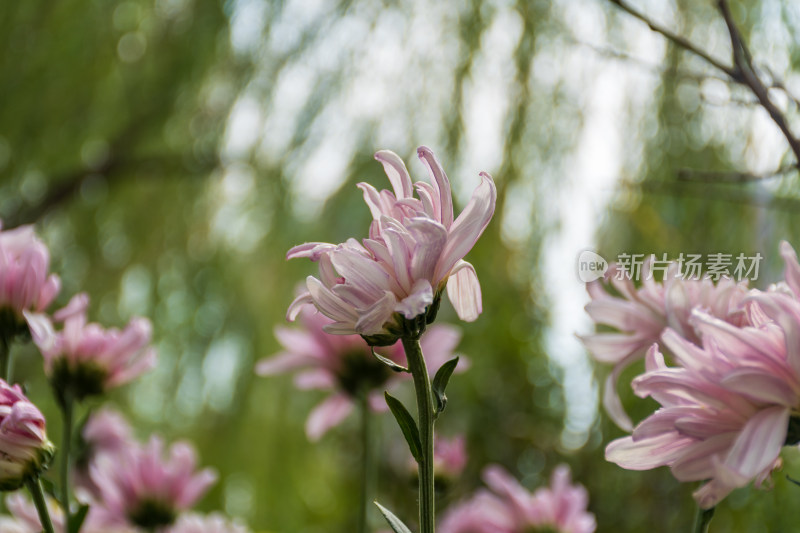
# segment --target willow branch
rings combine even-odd
[[[697,47],[687,39],[673,32],[667,28],[655,22],[623,0],[609,0],[609,1],[639,20],[648,25],[651,30],[660,34],[675,44],[697,56],[702,59],[715,68],[723,72],[735,80],[735,73],[733,69],[719,61]]]

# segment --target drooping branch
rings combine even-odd
[[[749,87],[759,101],[761,105],[780,129],[789,144],[791,149],[795,155],[798,167],[800,169],[800,143],[791,130],[785,117],[770,98],[767,88],[754,69],[751,54],[739,30],[734,21],[726,0],[718,0],[718,7],[724,19],[730,35],[735,72],[741,77],[741,83]]]
[[[784,85],[773,76],[769,85],[762,80],[753,64],[752,55],[740,31],[733,18],[726,0],[718,0],[717,6],[726,24],[731,41],[733,66],[729,66],[711,56],[684,37],[655,22],[623,0],[608,0],[613,4],[648,25],[651,30],[660,34],[678,46],[700,58],[729,77],[731,81],[746,87],[756,98],[760,106],[766,110],[772,120],[778,127],[786,140],[795,157],[794,168],[800,168],[800,142],[793,132],[784,114],[775,104],[770,97],[768,87],[778,87],[789,95]]]
[[[609,0],[609,1],[636,18],[648,25],[651,30],[660,34],[672,42],[684,49],[699,57],[717,69],[723,72],[732,78],[735,78],[735,73],[733,69],[719,61],[697,47],[687,39],[650,19],[644,14],[633,7],[623,0]]]

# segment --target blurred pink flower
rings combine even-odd
[[[679,482],[710,480],[693,494],[702,508],[713,507],[734,489],[754,481],[760,486],[779,463],[779,452],[786,442],[790,417],[800,406],[800,301],[783,293],[764,293],[753,291],[747,309],[751,326],[738,328],[697,309],[693,314],[695,325],[702,337],[702,347],[697,346],[670,329],[665,332],[661,340],[671,352],[677,367],[668,367],[655,345],[648,351],[645,374],[633,380],[634,391],[641,397],[650,396],[661,404],[661,408],[638,425],[631,435],[608,444],[605,458],[627,469],[642,470],[668,465]]]
[[[153,436],[146,446],[135,443],[116,453],[99,455],[90,466],[90,475],[98,491],[98,513],[102,522],[110,526],[133,525],[147,529],[167,526],[172,524],[180,512],[187,510],[197,501],[216,480],[216,475],[210,468],[196,472],[196,456],[194,450],[187,442],[177,442],[170,447],[168,459],[163,457],[164,445],[160,438]]]
[[[47,439],[45,418],[36,406],[27,399],[18,385],[10,386],[0,378],[0,490],[6,491],[19,489],[29,477],[36,476],[47,468],[55,449],[52,443]]]
[[[13,518],[0,517],[0,530],[4,533],[41,533],[42,527],[35,505],[21,492],[16,492],[7,496],[5,502],[7,508]],[[102,523],[98,523],[97,516],[97,510],[90,507],[89,511],[80,529],[81,533],[137,533],[134,528],[123,526],[112,527]],[[52,498],[46,496],[46,503],[50,517],[56,533],[66,533],[64,514],[60,504]]]
[[[109,407],[102,407],[91,414],[83,428],[81,434],[85,445],[89,447],[93,454],[116,452],[122,450],[132,439],[132,430],[126,419],[117,411]]]
[[[450,478],[458,478],[467,464],[466,443],[463,435],[457,435],[449,439],[440,436],[435,439],[434,444],[434,470],[437,476],[442,476]]]
[[[54,314],[53,319],[58,322],[63,322],[63,329],[57,333],[50,318],[45,315],[26,313],[33,339],[44,357],[46,373],[60,395],[68,391],[75,399],[80,400],[87,396],[101,394],[110,389],[129,382],[155,366],[156,360],[155,350],[149,346],[152,328],[151,323],[145,318],[133,318],[122,332],[115,328],[105,329],[97,323],[88,323],[86,313],[89,301],[87,294],[78,294],[72,298],[68,305]]]
[[[595,323],[612,327],[619,332],[600,332],[580,337],[587,349],[597,361],[615,365],[605,382],[603,402],[609,416],[622,428],[629,431],[634,427],[621,404],[616,388],[617,379],[629,365],[642,358],[653,343],[659,341],[664,330],[668,327],[691,342],[699,344],[699,338],[689,319],[693,309],[698,308],[735,325],[745,325],[746,319],[741,303],[747,292],[746,282],[737,283],[724,277],[715,285],[709,278],[697,279],[679,277],[678,263],[672,263],[665,274],[663,283],[653,280],[652,260],[644,262],[642,270],[643,285],[637,289],[628,276],[618,276],[620,266],[612,264],[605,276],[620,296],[612,296],[607,290],[607,285],[598,280],[587,283],[587,289],[591,298],[585,309]]]
[[[217,513],[212,513],[208,515],[201,515],[194,513],[184,513],[178,519],[174,526],[170,527],[167,533],[249,533],[250,531],[247,527],[237,521],[233,521]]]
[[[539,488],[532,494],[500,466],[489,466],[484,470],[483,479],[492,491],[483,489],[470,499],[455,506],[446,512],[438,529],[441,533],[525,533],[541,529],[547,531],[553,530],[559,533],[590,533],[596,530],[595,516],[587,511],[588,499],[587,491],[580,485],[571,485],[569,469],[566,465],[560,465],[553,472],[549,487]]]
[[[122,415],[114,409],[104,407],[92,413],[84,425],[81,432],[81,439],[82,445],[79,449],[75,467],[72,471],[76,487],[87,492],[90,497],[97,497],[98,490],[92,481],[89,472],[90,464],[103,454],[112,454],[121,452],[134,441],[131,427]]]
[[[333,393],[311,412],[306,423],[306,433],[310,440],[317,440],[326,432],[343,421],[351,413],[360,394],[367,394],[370,407],[377,412],[387,410],[383,394],[384,390],[406,374],[395,373],[374,357],[371,349],[360,335],[333,335],[325,332],[325,327],[333,322],[310,305],[305,305],[299,312],[301,328],[276,327],[275,335],[285,350],[256,363],[256,372],[263,377],[299,369],[295,382],[298,388],[329,390]],[[436,325],[428,329],[420,341],[426,360],[434,373],[444,362],[453,357],[453,352],[461,337],[458,328],[446,325]],[[393,346],[375,350],[385,357],[401,365],[406,365],[405,355],[402,344],[398,342]],[[458,371],[463,371],[469,363],[463,358],[459,360]]]
[[[5,311],[10,311],[12,315],[0,317],[0,321],[12,320],[14,324],[2,324],[2,328],[20,329],[26,325],[22,315],[23,311],[41,312],[50,305],[60,290],[61,285],[59,277],[54,274],[48,275],[50,257],[48,249],[36,236],[32,226],[22,226],[15,229],[0,231],[0,316]]]
[[[435,436],[434,447],[434,469],[437,480],[449,481],[459,477],[463,471],[467,463],[466,442],[464,436],[460,434],[448,439],[439,435]],[[416,461],[409,454],[407,466],[411,472],[417,473],[418,469]]]
[[[462,259],[474,245],[490,221],[495,208],[496,190],[490,175],[481,172],[482,180],[462,213],[454,220],[450,183],[439,163],[428,148],[420,147],[417,154],[429,170],[430,183],[420,182],[413,184],[402,160],[391,151],[378,151],[375,156],[383,165],[395,192],[379,191],[367,183],[359,184],[373,217],[368,238],[361,243],[352,238],[343,244],[309,243],[293,247],[286,258],[306,257],[319,263],[319,278],[307,277],[307,291],[299,296],[288,309],[287,318],[293,321],[303,303],[312,303],[334,322],[325,326],[327,332],[337,334],[359,334],[371,339],[373,344],[390,344],[401,334],[397,313],[409,321],[427,312],[429,321],[433,318],[441,292],[445,287],[459,317],[467,321],[474,321],[482,311],[480,286],[473,267]],[[419,198],[412,196],[415,188]]]

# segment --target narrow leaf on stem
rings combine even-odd
[[[373,347],[372,352],[374,357],[387,366],[393,371],[399,373],[403,372],[410,373],[409,369],[375,352]]]
[[[88,513],[89,509],[89,505],[83,503],[78,509],[76,513],[70,516],[68,527],[68,533],[79,533],[85,519]]]
[[[412,455],[419,464],[422,459],[422,446],[417,426],[412,416],[401,402],[392,396],[387,392],[385,392],[385,397],[387,404],[398,423],[411,451]]]
[[[456,357],[443,364],[435,374],[432,385],[432,389],[437,402],[436,415],[440,414],[446,408],[447,398],[445,391],[450,378],[458,363],[460,357]]]
[[[387,521],[392,529],[396,533],[411,533],[411,530],[398,518],[390,511],[381,505],[377,502],[372,502],[376,505]]]

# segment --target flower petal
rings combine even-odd
[[[326,399],[312,410],[306,422],[305,428],[307,437],[312,441],[317,441],[331,428],[339,424],[349,415],[353,408],[353,404],[351,400],[343,394],[335,394]]]
[[[424,146],[420,146],[417,151],[418,156],[425,164],[428,168],[431,179],[431,183],[438,196],[433,198],[435,207],[438,207],[438,219],[442,224],[448,231],[453,223],[453,212],[452,195],[450,183],[441,165],[438,160],[430,149]]]
[[[460,319],[469,322],[475,321],[482,312],[482,297],[480,284],[473,266],[468,262],[461,260],[454,266],[447,283],[447,289],[448,297],[453,305],[456,312]]]
[[[630,436],[621,438],[613,441],[607,446],[605,452],[606,460],[617,464],[623,468],[631,470],[647,470],[662,466],[669,465],[681,456],[686,446],[692,443],[693,439],[681,436],[678,432],[670,432],[654,437],[642,439],[636,441]]]
[[[403,161],[398,155],[391,151],[387,150],[382,150],[374,153],[374,158],[381,163],[393,187],[397,199],[412,197],[413,191],[411,178]]]
[[[724,462],[725,466],[750,480],[764,470],[770,468],[778,457],[786,437],[790,411],[788,407],[776,406],[763,409],[749,419],[741,431]]]
[[[401,313],[409,320],[414,318],[419,315],[424,313],[426,309],[433,301],[433,291],[430,282],[426,279],[420,279],[415,282],[410,294],[395,306],[394,311]]]
[[[468,204],[452,225],[448,229],[448,240],[436,269],[434,280],[437,281],[444,278],[458,261],[464,257],[474,245],[487,226],[493,215],[496,201],[496,188],[492,179],[487,173],[481,173],[482,182],[475,190]]]

